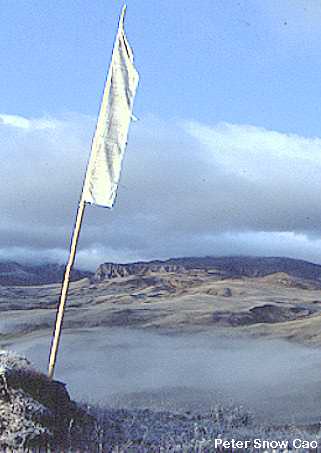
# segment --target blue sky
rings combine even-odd
[[[135,114],[140,120],[132,126],[116,210],[109,213],[98,208],[88,210],[79,251],[80,266],[92,266],[111,259],[122,261],[195,254],[230,254],[237,253],[286,255],[321,261],[320,195],[321,191],[321,77],[320,65],[321,43],[321,3],[310,0],[271,0],[264,2],[252,0],[153,1],[127,0],[126,28],[140,75],[140,84],[135,104]],[[118,1],[58,0],[0,0],[0,77],[0,143],[4,158],[0,175],[3,185],[0,256],[12,259],[64,259],[102,91],[122,3]]]
[[[314,1],[294,0],[259,2],[255,0],[204,0],[200,2],[128,0],[127,31],[136,55],[136,62],[141,74],[141,88],[136,104],[137,115],[152,113],[164,118],[186,117],[207,122],[224,121],[248,123],[284,131],[320,135],[320,110],[321,74],[319,70],[321,27],[321,5]],[[35,0],[1,0],[0,5],[1,73],[2,81],[0,91],[3,112],[27,116],[54,115],[71,111],[93,115],[97,112],[102,86],[109,61],[118,15],[123,2],[100,0],[57,0],[53,1]]]

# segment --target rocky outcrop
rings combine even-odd
[[[73,437],[78,437],[80,432],[82,437],[86,437],[86,433],[92,431],[94,421],[84,410],[80,408],[71,400],[64,384],[55,380],[51,380],[45,375],[35,370],[26,359],[15,354],[0,350],[0,450],[4,452],[6,448],[15,450],[19,448],[42,447],[64,445]]]
[[[218,311],[213,313],[212,321],[223,326],[230,326],[234,327],[246,325],[251,325],[261,323],[266,323],[271,324],[297,320],[312,315],[315,311],[309,307],[303,306],[297,306],[293,307],[289,306],[279,306],[271,304],[265,304],[265,305],[254,307],[247,311],[232,312],[226,311]]]
[[[94,281],[101,281],[119,277],[138,276],[146,275],[157,272],[160,273],[164,272],[167,273],[177,273],[184,272],[185,268],[181,265],[162,262],[157,262],[153,261],[151,262],[131,263],[127,264],[105,263],[99,266],[93,278]]]

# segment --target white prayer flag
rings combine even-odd
[[[128,130],[131,119],[134,99],[139,77],[134,65],[133,54],[126,37],[124,29],[124,9],[120,21],[109,71],[105,86],[102,103],[99,114],[83,188],[82,200],[87,203],[111,208],[114,202],[119,181],[122,161],[127,142]]]

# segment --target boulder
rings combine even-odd
[[[232,295],[232,291],[229,287],[225,287],[225,289],[224,287],[221,293],[222,296],[227,297],[231,297]]]

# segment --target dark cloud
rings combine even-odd
[[[285,134],[245,125],[217,124],[211,127],[192,122],[167,124],[150,116],[132,125],[116,205],[113,210],[87,207],[79,246],[78,265],[94,267],[102,261],[113,260],[123,261],[158,257],[162,258],[183,255],[226,254],[263,254],[286,255],[321,261],[320,244],[321,229],[319,204],[321,159],[321,140]],[[0,172],[1,184],[0,256],[4,258],[63,261],[66,255],[94,127],[94,120],[77,114],[58,119],[29,120],[18,117],[0,116],[0,144],[4,156]]]

